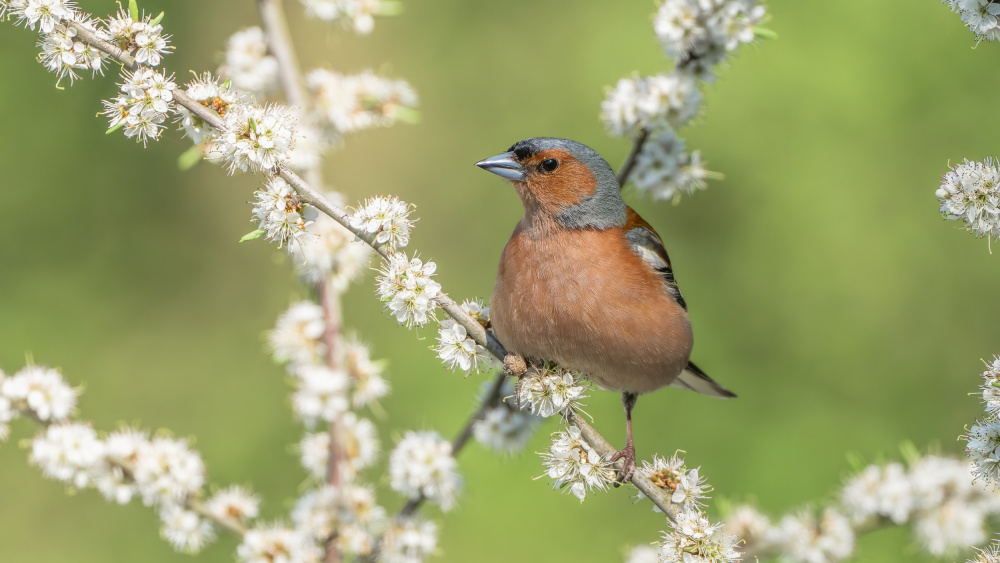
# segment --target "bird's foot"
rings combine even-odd
[[[618,478],[615,484],[616,488],[621,483],[629,482],[636,469],[636,459],[634,446],[630,443],[622,450],[614,454],[609,461],[612,463],[621,460],[622,464],[619,473]]]

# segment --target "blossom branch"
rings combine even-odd
[[[277,172],[297,193],[305,203],[312,205],[335,220],[387,259],[393,255],[393,250],[386,245],[376,241],[376,235],[351,225],[351,216],[347,211],[332,203],[287,166],[280,165]],[[507,356],[506,351],[502,344],[478,322],[442,291],[434,298],[438,305],[452,318],[466,329],[469,337],[501,361]],[[81,25],[75,22],[68,22],[78,31],[78,38],[89,43],[113,57],[131,70],[138,66],[134,59],[120,49],[101,39]],[[223,130],[223,124],[219,115],[180,90],[174,93],[174,100],[216,129]],[[586,441],[602,455],[615,451],[608,442],[594,429],[573,412],[567,417],[571,425],[578,427]],[[664,493],[653,486],[639,471],[632,478],[632,482],[666,514],[676,514],[676,508],[669,502]]]
[[[636,163],[636,161],[649,135],[648,128],[641,128],[635,140],[631,150],[626,160],[618,174],[619,187],[623,188],[628,180],[631,173]]]

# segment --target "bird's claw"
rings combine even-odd
[[[526,361],[522,356],[515,354],[508,354],[504,359],[503,366],[504,372],[509,376],[517,378],[515,385],[515,407],[517,411],[521,410],[521,401],[520,397],[521,383],[527,371],[528,367]]]
[[[616,488],[620,483],[624,483],[630,480],[636,469],[636,460],[634,446],[631,443],[622,450],[614,454],[609,461],[612,463],[621,460],[622,464],[615,484]]]

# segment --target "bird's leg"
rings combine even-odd
[[[527,371],[527,364],[522,356],[511,353],[504,357],[503,368],[505,373],[509,376],[516,377],[515,390],[515,407],[518,412],[521,408],[520,399],[520,391],[521,383]]]
[[[636,468],[636,460],[632,432],[632,423],[631,414],[637,400],[637,394],[626,392],[622,394],[622,403],[624,407],[626,415],[626,443],[625,448],[613,455],[609,460],[612,462],[622,459],[622,465],[618,479],[619,484],[629,481]]]

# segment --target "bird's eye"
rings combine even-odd
[[[555,159],[544,159],[541,164],[542,169],[547,172],[551,172],[555,170],[558,166],[559,162]]]

